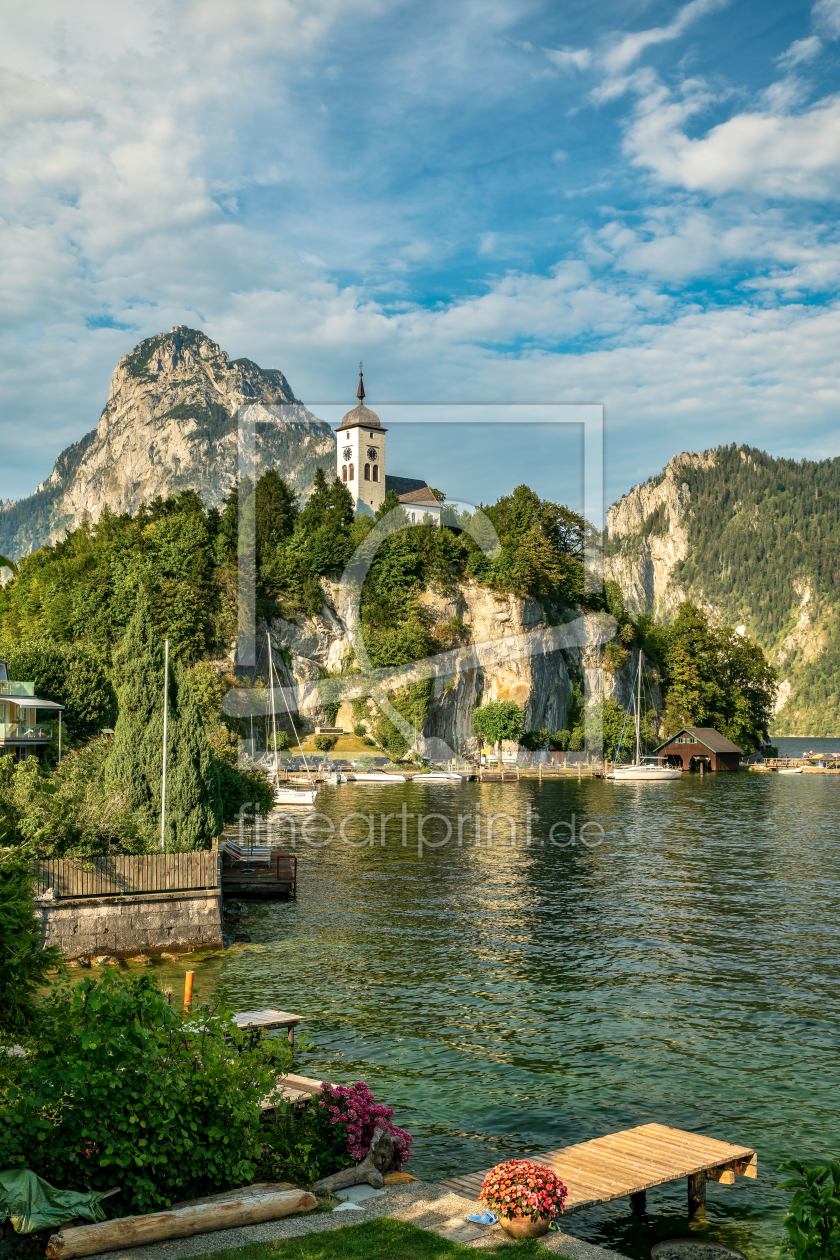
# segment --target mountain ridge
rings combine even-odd
[[[169,332],[146,338],[118,361],[97,427],[59,453],[50,476],[29,497],[0,505],[0,553],[14,558],[59,538],[87,518],[95,522],[106,503],[113,512],[134,512],[144,501],[194,488],[209,507],[218,505],[237,477],[237,415],[243,406],[256,406],[255,443],[258,466],[276,467],[299,492],[307,493],[319,463],[331,468],[335,441],[330,426],[314,417],[296,397],[281,370],[261,368],[248,358],[234,360],[203,332],[178,325]]]
[[[777,459],[756,448],[733,445],[699,453],[684,452],[674,456],[659,475],[634,487],[609,509],[604,554],[605,577],[618,583],[630,612],[668,621],[684,599],[701,606],[717,623],[729,624],[756,639],[780,674],[774,734],[821,735],[840,734],[840,579],[840,473],[840,460],[817,461]]]

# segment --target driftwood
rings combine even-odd
[[[147,1215],[129,1217],[60,1231],[50,1237],[46,1250],[48,1260],[69,1260],[73,1257],[89,1256],[115,1249],[263,1222],[314,1208],[318,1202],[312,1194],[299,1190],[240,1195],[222,1202],[213,1202]]]
[[[392,1136],[377,1126],[374,1132],[369,1151],[365,1159],[359,1164],[317,1181],[312,1188],[315,1193],[332,1192],[366,1182],[376,1189],[381,1189],[384,1183],[384,1175],[393,1160],[394,1144]]]

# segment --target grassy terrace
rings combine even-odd
[[[548,1254],[538,1242],[503,1243],[496,1247],[476,1249],[460,1243],[448,1241],[429,1231],[420,1229],[410,1224],[384,1217],[357,1225],[306,1235],[302,1237],[254,1244],[213,1254],[213,1260],[453,1260],[476,1256],[514,1260],[518,1256],[536,1258]],[[211,1260],[206,1255],[195,1260]]]

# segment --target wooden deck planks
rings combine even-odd
[[[555,1171],[568,1188],[567,1212],[620,1198],[701,1172],[728,1166],[741,1170],[749,1166],[751,1175],[755,1175],[755,1153],[752,1149],[658,1124],[648,1124],[550,1152],[529,1156],[532,1162],[546,1164]],[[477,1198],[487,1169],[476,1173],[459,1175],[440,1183],[446,1188],[471,1198]]]

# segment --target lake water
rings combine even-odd
[[[241,1009],[269,1005],[304,1014],[312,1045],[301,1070],[342,1083],[364,1078],[416,1137],[410,1170],[429,1180],[486,1167],[508,1156],[556,1148],[651,1120],[753,1146],[758,1150],[759,1179],[725,1187],[709,1183],[707,1233],[761,1260],[776,1255],[787,1194],[774,1187],[784,1158],[837,1156],[840,1137],[840,855],[840,777],[739,775],[686,776],[678,783],[635,785],[593,780],[493,785],[370,787],[349,785],[321,792],[322,809],[336,824],[354,812],[374,815],[374,845],[363,843],[370,825],[360,816],[345,822],[345,835],[319,848],[300,842],[298,902],[250,904],[249,943],[195,963],[199,994],[223,983]],[[655,1240],[686,1232],[685,1183],[649,1192],[647,1219],[634,1218],[626,1201],[570,1216],[568,1231],[643,1260]],[[408,814],[438,813],[454,823],[451,841],[418,854],[415,819],[397,814],[405,803]],[[519,826],[516,846],[503,819],[487,845],[487,815],[507,815]],[[446,828],[441,818],[428,824],[427,836],[443,840]],[[522,843],[529,808],[540,816],[531,820],[531,844]],[[481,846],[475,845],[475,808],[481,808]],[[162,969],[180,980],[184,963]],[[457,815],[468,816],[457,844]]]

